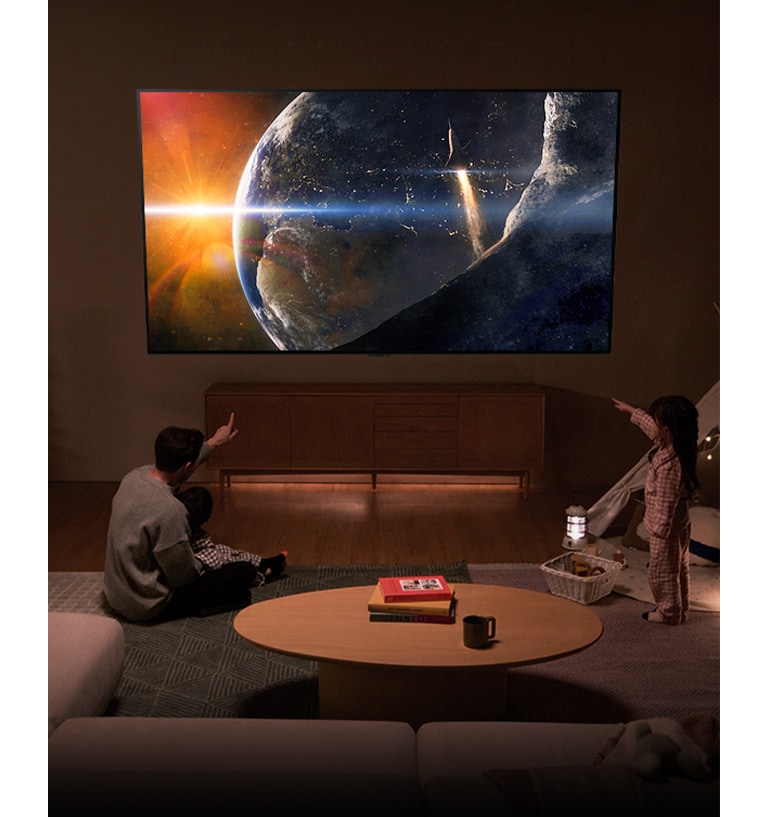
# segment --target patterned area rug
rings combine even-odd
[[[49,573],[49,611],[82,612],[113,617],[123,624],[126,640],[126,657],[123,675],[108,714],[117,716],[218,717],[278,717],[317,718],[317,665],[311,661],[266,651],[242,639],[232,628],[235,612],[222,613],[205,618],[188,618],[152,623],[133,623],[121,618],[107,605],[102,592],[102,574],[98,572]],[[360,565],[292,566],[280,580],[252,590],[252,602],[304,592],[360,585],[374,585],[380,576],[440,574],[455,583],[472,582],[466,562],[424,566]]]
[[[663,715],[683,721],[692,717],[719,717],[720,699],[719,612],[693,612],[681,627],[650,624],[640,618],[649,604],[614,592],[589,606],[605,624],[602,637],[586,650],[566,657],[509,671],[509,718],[522,721],[614,723]],[[241,639],[232,628],[234,613],[224,613],[204,619],[191,618],[156,624],[134,624],[124,621],[127,649],[125,670],[109,714],[135,716],[254,717],[317,717],[317,666],[312,662],[262,650]],[[374,583],[379,576],[442,573],[451,581],[503,585],[547,593],[549,588],[539,565],[503,564],[458,564],[422,566],[295,566],[280,581],[252,591],[253,601],[300,592]],[[116,617],[105,604],[101,592],[101,573],[53,573],[49,575],[49,610],[79,611]]]

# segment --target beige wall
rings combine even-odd
[[[643,405],[661,393],[684,393],[696,401],[719,377],[719,278],[718,3],[647,0],[643,3],[551,1],[545,4],[474,0],[461,15],[449,13],[454,4],[394,2],[365,6],[356,2],[282,2],[133,0],[123,4],[101,0],[62,0],[49,4],[49,334],[50,478],[56,480],[117,480],[132,466],[150,460],[153,435],[166,424],[201,426],[204,388],[216,381],[525,382],[546,386],[549,400],[546,469],[542,479],[566,483],[614,482],[645,447],[607,402],[612,395]],[[371,357],[146,355],[136,92],[137,88],[305,88],[617,88],[622,91],[613,351],[606,356],[461,356]]]

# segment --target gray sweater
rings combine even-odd
[[[112,608],[129,620],[138,621],[151,619],[161,614],[171,601],[174,589],[191,583],[201,574],[202,568],[192,551],[189,539],[190,533],[186,508],[176,497],[176,490],[150,476],[151,465],[136,468],[124,477],[113,499],[105,559],[104,582],[105,597]],[[199,460],[204,460],[209,452],[206,444]]]

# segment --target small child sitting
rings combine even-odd
[[[238,562],[248,562],[256,568],[255,576],[252,586],[257,587],[283,573],[287,564],[287,550],[267,559],[247,551],[237,550],[222,544],[215,544],[203,526],[210,518],[213,507],[213,499],[209,490],[201,486],[192,486],[179,493],[178,498],[187,508],[191,531],[190,544],[196,557],[201,563],[204,570],[209,572],[221,569],[223,565]]]

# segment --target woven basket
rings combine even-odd
[[[587,562],[591,567],[601,566],[606,572],[589,577],[580,577],[573,574],[570,569],[572,554],[568,553],[557,557],[541,565],[541,569],[545,576],[550,592],[554,595],[566,598],[587,605],[596,601],[612,592],[618,574],[622,567],[620,563],[599,557],[579,553],[580,558]]]

